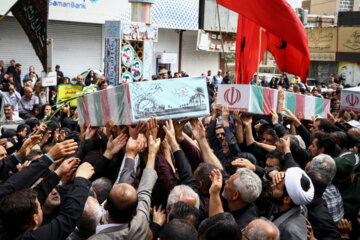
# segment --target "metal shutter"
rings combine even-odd
[[[59,64],[64,75],[71,78],[90,68],[102,69],[103,50],[102,33],[102,25],[98,24],[91,24],[67,22],[55,21],[50,21],[48,27],[48,38],[54,38],[53,57],[53,65]],[[42,67],[29,41],[21,27],[13,17],[8,17],[0,23],[0,60],[4,60],[6,68],[9,64],[9,60],[13,59],[22,64],[22,77],[27,73],[29,65],[34,65],[37,73],[41,73]]]

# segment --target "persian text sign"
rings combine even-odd
[[[338,36],[339,40],[338,41],[338,52],[360,52],[360,27],[339,27],[338,31]]]
[[[337,29],[335,28],[309,28],[311,29],[306,29],[307,34],[309,43],[309,48],[310,52],[325,53],[332,52],[336,52],[337,34]]]
[[[69,84],[60,84],[59,86],[58,84],[57,95],[57,102],[60,102],[70,98],[75,97],[77,93],[82,91],[83,89],[83,85],[81,85],[75,84],[77,85]],[[77,107],[77,103],[76,99],[70,102],[70,106],[73,107]]]
[[[352,110],[355,112],[360,112],[360,88],[358,87],[354,87],[356,88],[351,88],[342,90],[341,95],[341,109]]]

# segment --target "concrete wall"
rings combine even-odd
[[[182,59],[181,68],[182,69],[191,76],[199,76],[204,73],[211,69],[214,74],[219,68],[219,53],[214,53],[196,50],[197,38],[197,31],[183,31],[182,55]],[[157,73],[156,72],[156,58],[159,54],[164,52],[169,53],[176,53],[179,57],[179,33],[174,30],[170,29],[159,29],[159,41],[156,43],[154,43],[154,56],[152,66],[153,74]],[[178,70],[178,56],[176,63],[171,65],[171,69],[172,73],[177,72]]]
[[[326,1],[322,0],[311,0],[310,9],[310,14],[325,15],[336,15],[336,5],[337,1],[335,0]]]

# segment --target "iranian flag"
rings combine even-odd
[[[103,126],[107,124],[111,121],[118,125],[127,123],[128,118],[129,114],[125,106],[129,103],[126,100],[125,93],[127,87],[113,87],[115,88],[110,88],[105,91],[101,91],[90,94],[78,99],[78,104],[79,120],[80,124],[95,126]]]
[[[238,110],[255,114],[261,114],[266,115],[270,114],[271,109],[277,110],[278,102],[278,90],[269,88],[251,85],[236,84],[232,85],[228,84],[223,84],[218,86],[218,93],[217,100],[219,104],[228,105],[230,111]],[[317,97],[298,94],[290,92],[285,92],[284,107],[290,110],[295,115],[303,112],[305,119],[311,120],[311,116],[320,116],[327,119],[327,113],[330,112],[330,100]]]
[[[264,87],[256,86],[251,86],[252,91],[251,92],[251,104],[250,108],[252,113],[258,114],[262,114],[266,115],[270,114],[271,109],[273,109],[276,111],[278,103],[278,90],[273,89]]]
[[[303,113],[305,118],[306,119],[310,120],[313,116],[327,118],[327,113],[330,112],[330,100],[312,96],[308,96],[300,94],[296,94],[291,92],[285,92],[285,96],[284,107],[290,110],[296,117],[299,113]]]

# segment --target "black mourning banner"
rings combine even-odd
[[[34,49],[42,64],[45,71],[47,71],[47,44],[46,46],[47,38],[47,31],[48,13],[48,9],[49,5],[48,0],[19,0],[12,6],[11,11],[24,30],[30,41]]]

